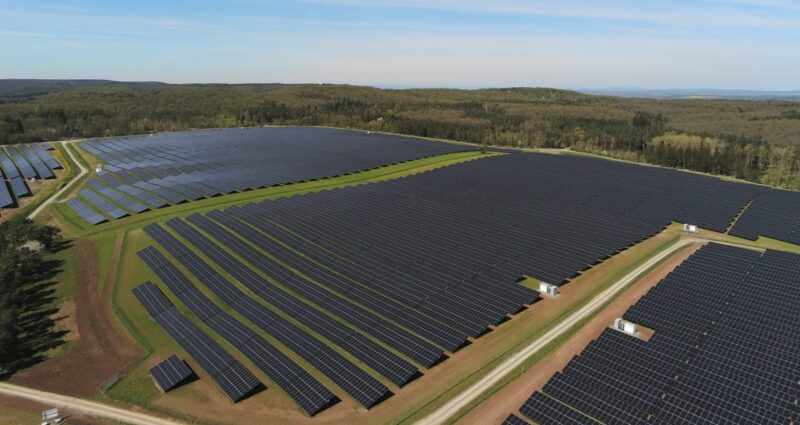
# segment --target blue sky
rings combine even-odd
[[[0,1],[0,78],[102,78],[131,81],[152,80],[171,82],[225,82],[344,83],[386,86],[443,87],[541,86],[568,88],[597,88],[620,87],[675,88],[800,89],[800,0],[600,0],[594,1],[444,0],[170,1]]]

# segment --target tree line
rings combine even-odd
[[[396,91],[347,86],[249,87],[124,85],[74,89],[24,102],[0,105],[0,143],[20,143],[62,139],[123,135],[200,128],[276,125],[319,125],[365,129],[502,146],[541,148],[565,148],[643,162],[735,177],[785,188],[800,189],[800,153],[792,145],[772,145],[758,136],[723,133],[696,133],[679,130],[664,114],[640,109],[628,110],[628,105],[604,116],[603,108],[617,100],[549,89],[517,89],[464,92],[443,90]],[[721,103],[699,105],[713,106],[737,116],[744,113],[742,108]],[[783,107],[782,116],[793,117],[796,111],[791,103]],[[651,103],[638,103],[634,106],[650,107]]]
[[[15,218],[0,224],[0,379],[8,376],[43,359],[47,351],[60,344],[63,333],[55,330],[57,308],[52,305],[55,295],[53,278],[60,271],[61,261],[49,258],[48,254],[64,248],[65,244],[59,235],[58,230],[52,226],[40,225],[25,219]]]

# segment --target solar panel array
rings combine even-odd
[[[748,207],[737,221],[729,234],[752,240],[756,240],[760,235],[800,245],[800,192],[796,192],[773,189],[756,198]]]
[[[163,392],[167,392],[185,382],[194,375],[190,367],[183,361],[179,359],[176,355],[173,355],[150,369],[150,372],[158,386]]]
[[[363,362],[400,387],[404,385],[420,373],[415,366],[395,354],[331,317],[316,311],[312,306],[299,301],[250,269],[234,257],[190,225],[179,219],[172,219],[166,223],[180,235],[211,258],[227,272],[258,295],[265,301],[274,305],[285,313],[290,314],[313,331],[342,347],[356,358]]]
[[[134,294],[155,321],[205,370],[231,400],[236,402],[248,396],[263,387],[262,383],[238,361],[199,328],[190,320],[180,313],[164,294],[152,282],[147,282],[133,289]]]
[[[354,131],[317,128],[251,128],[172,133],[146,136],[101,139],[82,142],[81,147],[101,160],[104,164],[102,175],[112,175],[112,179],[105,180],[114,188],[109,190],[125,192],[129,195],[144,200],[129,190],[134,187],[145,196],[156,197],[173,204],[274,185],[313,180],[371,169],[391,164],[469,149],[458,145],[425,141],[418,139]]]
[[[151,247],[138,253],[142,258],[158,275],[185,305],[204,323],[226,340],[249,359],[275,382],[302,408],[312,416],[335,401],[335,396],[318,381],[268,341],[221,309],[188,280],[182,273],[156,250]],[[234,307],[238,312],[251,310],[263,314],[258,304],[240,292]],[[227,287],[219,279],[212,280],[216,283],[217,292],[226,291],[231,295],[237,291],[233,286]]]
[[[52,170],[61,168],[61,165],[38,145],[15,145],[11,146],[0,147],[0,208],[13,207],[19,205],[18,198],[31,195],[30,189],[26,186],[25,180],[30,178],[51,179],[56,177]]]
[[[519,410],[522,414],[540,424],[592,423],[649,424],[704,423],[725,424],[787,424],[798,418],[800,411],[797,401],[800,390],[800,317],[799,310],[800,256],[774,251],[759,252],[711,243],[694,254],[627,311],[624,318],[656,331],[648,342],[608,329],[545,385],[542,392],[535,392]]]
[[[248,296],[208,265],[178,240],[157,225],[145,226],[145,231],[164,247],[225,303],[296,353],[336,384],[362,405],[368,408],[378,403],[391,394],[386,386],[355,365],[324,342],[307,333],[300,327]],[[217,306],[212,303],[203,307],[205,311],[195,311],[201,320],[218,315],[214,310]],[[197,288],[187,282],[181,292],[198,292]],[[234,319],[228,326],[243,326]],[[223,334],[225,329],[214,329]]]

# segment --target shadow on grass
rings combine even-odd
[[[14,324],[16,333],[15,337],[4,340],[10,347],[3,347],[4,357],[0,366],[0,380],[7,379],[17,372],[30,367],[46,359],[47,352],[65,343],[65,337],[68,331],[55,329],[57,323],[66,317],[57,315],[59,310],[55,303],[56,299],[55,278],[62,270],[63,260],[45,259],[38,262],[34,268],[25,271],[26,275],[25,280],[17,296],[19,303],[15,306],[16,316]],[[61,242],[49,252],[53,253],[71,247],[71,242]]]

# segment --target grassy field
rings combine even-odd
[[[0,423],[7,425],[30,425],[40,423],[41,416],[38,415],[29,411],[12,407],[0,405]]]

